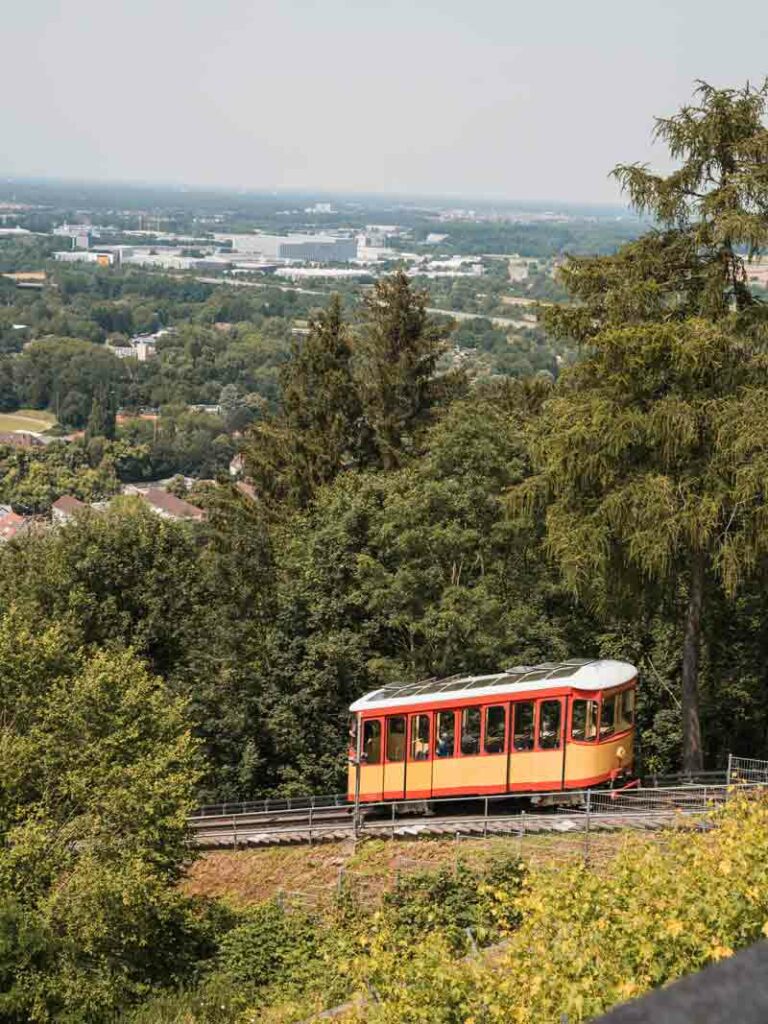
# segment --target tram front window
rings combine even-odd
[[[455,716],[453,711],[448,712],[444,711],[437,714],[437,724],[435,753],[438,758],[454,757],[455,737]]]
[[[615,731],[616,717],[616,695],[603,698],[601,709],[599,733],[601,741],[613,735]]]
[[[381,722],[378,720],[369,720],[364,722],[363,731],[363,746],[362,759],[365,764],[378,764],[381,760]]]
[[[593,742],[597,736],[598,703],[593,700],[574,700],[572,714],[572,728],[571,733],[572,739],[582,742]]]

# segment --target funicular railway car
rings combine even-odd
[[[581,789],[628,780],[633,769],[636,668],[618,660],[574,660],[513,668],[497,674],[433,679],[411,684],[391,684],[366,695],[353,704],[348,795],[354,801],[358,782],[360,801],[412,800],[506,793],[520,795]]]

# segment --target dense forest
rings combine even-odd
[[[272,904],[247,913],[185,896],[178,884],[190,855],[185,817],[199,801],[340,790],[346,765],[347,706],[382,682],[584,655],[622,657],[639,666],[640,768],[661,771],[722,765],[729,751],[764,757],[768,748],[767,446],[766,307],[746,284],[745,262],[768,247],[768,88],[718,91],[702,84],[692,105],[656,126],[681,166],[665,177],[630,163],[615,170],[634,205],[657,226],[609,254],[569,258],[561,273],[572,302],[540,310],[547,335],[578,358],[558,375],[474,377],[445,359],[449,328],[426,311],[430,298],[401,271],[379,280],[353,311],[334,295],[321,310],[305,307],[306,334],[287,329],[300,300],[279,291],[277,317],[255,308],[266,299],[198,289],[197,283],[140,279],[140,300],[122,307],[132,276],[61,275],[58,296],[30,299],[29,319],[71,340],[38,340],[3,357],[9,403],[52,408],[87,433],[73,448],[53,443],[41,456],[7,452],[2,471],[32,506],[45,507],[45,474],[68,473],[96,493],[115,493],[118,479],[157,472],[158,444],[197,434],[195,502],[208,512],[202,524],[161,520],[132,497],[1,547],[0,688],[0,1021],[102,1021],[135,1012],[137,1021],[304,1020],[307,995],[331,1002],[370,982],[383,997],[370,1020],[487,1021],[532,1021],[548,1019],[567,984],[573,1021],[729,952],[765,932],[765,808],[733,805],[714,835],[681,840],[667,859],[646,849],[627,857],[611,880],[583,872],[523,879],[523,866],[510,860],[490,879],[459,877],[438,882],[486,945],[509,937],[508,977],[456,967],[467,937],[424,908],[436,900],[429,881],[403,883],[380,916],[365,921],[340,899],[336,925],[291,916]],[[162,341],[167,357],[130,372],[100,345],[110,335],[172,323],[190,303],[197,322]],[[170,406],[161,437],[114,435],[113,390],[122,404]],[[593,907],[627,905],[637,926],[629,943],[620,914],[604,916],[602,977],[577,975],[595,941]],[[205,428],[178,405],[210,401],[226,406]],[[235,433],[250,490],[226,479]],[[640,882],[651,873],[663,898],[649,908]],[[78,297],[112,286],[119,292],[99,295],[100,319]],[[552,960],[552,972],[536,981],[536,958]],[[738,829],[750,829],[751,842],[733,852]],[[735,864],[726,885],[716,865]]]

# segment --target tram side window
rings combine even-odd
[[[506,722],[506,708],[502,706],[493,706],[486,709],[484,748],[486,753],[490,754],[503,753],[505,744]]]
[[[429,756],[430,728],[430,716],[425,714],[411,716],[411,738],[410,757],[412,761],[424,760],[428,760]]]
[[[515,751],[531,751],[534,746],[534,702],[518,702],[514,706],[514,736],[513,745]]]
[[[617,697],[618,712],[617,731],[623,731],[631,728],[634,723],[634,699],[635,693],[633,689],[622,691]]]
[[[616,694],[609,697],[604,697],[602,701],[599,734],[601,740],[609,737],[614,734],[616,725]]]
[[[546,700],[541,702],[539,718],[539,748],[544,749],[559,749],[561,741],[562,704],[560,700]]]
[[[464,755],[472,755],[480,752],[481,709],[478,707],[469,707],[462,710],[461,743],[461,753]]]
[[[406,721],[405,716],[397,716],[387,719],[387,761],[392,762],[402,762],[405,758],[405,739]]]
[[[439,758],[453,757],[455,744],[455,716],[453,711],[443,711],[438,713],[437,718],[437,724],[435,750],[435,754]]]
[[[380,720],[368,720],[364,722],[363,731],[363,746],[362,759],[367,764],[378,764],[381,760],[381,724]]]
[[[574,700],[572,707],[572,723],[571,736],[573,740],[584,742],[593,742],[597,737],[598,703],[593,700]]]

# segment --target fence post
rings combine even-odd
[[[726,786],[730,787],[732,780],[732,771],[733,757],[732,753],[728,753]],[[726,793],[726,800],[727,798],[727,791]]]
[[[394,841],[395,836],[396,820],[396,804],[394,801],[392,804],[391,827],[391,837]]]
[[[590,835],[591,813],[591,790],[587,790],[586,797],[586,815],[585,834],[584,863],[587,868],[589,866],[590,858]]]
[[[520,816],[521,825],[519,835],[519,857],[522,861],[523,851],[523,843],[525,832],[525,815],[526,813],[523,809]]]
[[[313,844],[312,825],[313,827],[313,807],[310,802],[309,813],[309,842],[311,847]]]
[[[232,817],[233,842],[235,851],[237,851],[238,846],[237,821],[235,814],[233,814]]]
[[[488,832],[488,820],[489,800],[487,795],[484,801],[484,837],[487,838]]]

